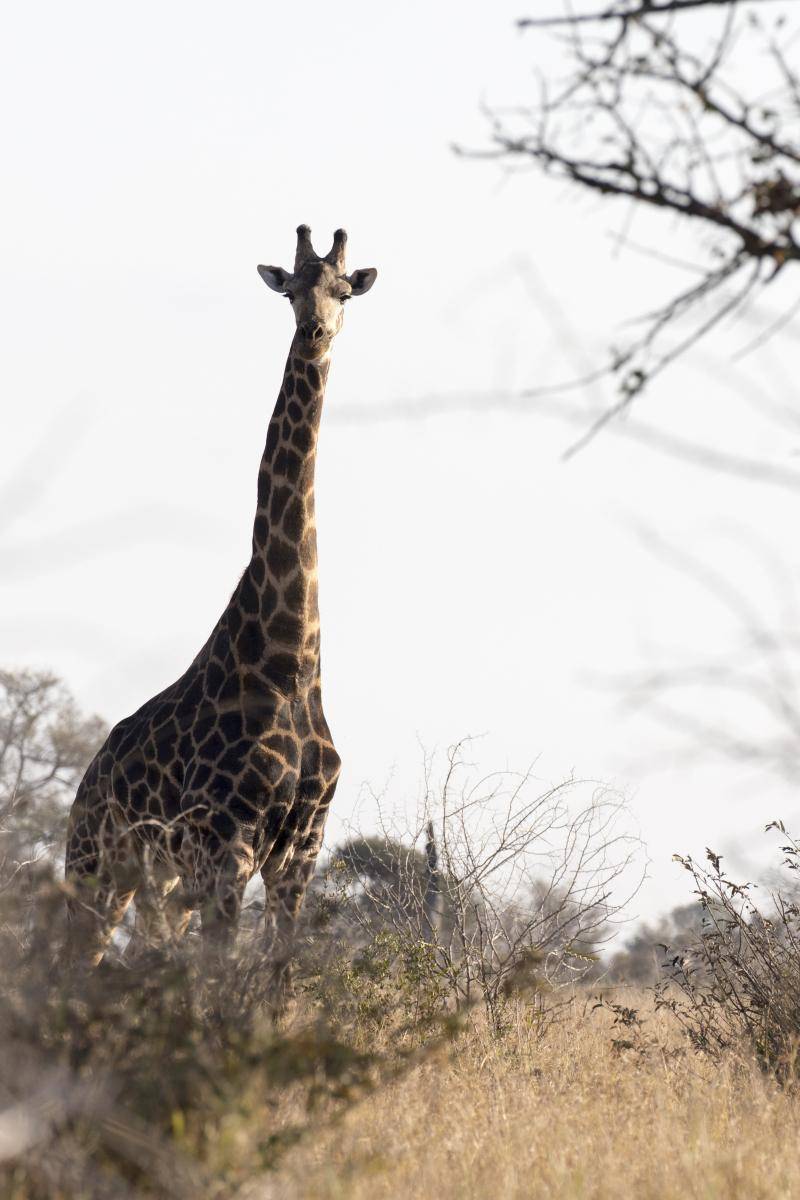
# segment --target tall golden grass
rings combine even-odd
[[[16,959],[0,922],[0,943],[12,968],[0,978],[0,1200],[137,1200],[141,1196],[179,1200],[378,1200],[411,1196],[442,1200],[528,1197],[570,1200],[800,1197],[800,1090],[792,1057],[779,1072],[767,1070],[752,1040],[712,1052],[688,1038],[672,1010],[657,1005],[652,992],[609,988],[601,1006],[590,988],[577,989],[566,1004],[563,991],[534,990],[505,999],[500,1029],[478,1005],[456,1021],[444,1014],[423,1018],[401,987],[378,1010],[326,992],[323,1004],[313,976],[306,976],[292,1010],[276,1029],[259,1002],[260,962],[242,950],[223,980],[208,979],[202,954],[131,967],[115,962],[79,982],[65,976],[52,957],[59,930],[53,921],[40,946],[34,937]],[[356,990],[366,985],[358,973],[349,981]]]
[[[517,1005],[504,1038],[492,1037],[479,1019],[437,1055],[350,1108],[340,1121],[293,1148],[277,1173],[254,1181],[244,1194],[251,1200],[289,1197],[340,1200],[422,1197],[438,1200],[540,1197],[550,1200],[688,1200],[771,1200],[800,1196],[800,1099],[791,1086],[782,1088],[759,1070],[749,1053],[731,1053],[717,1066],[685,1045],[668,1014],[654,1012],[646,995],[624,1001],[640,1005],[644,1023],[641,1035],[621,1039],[608,1010],[594,1010],[589,998],[578,999],[542,1039],[528,1021],[524,1004]],[[631,1049],[614,1048],[620,1040],[634,1040]]]

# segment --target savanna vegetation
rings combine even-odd
[[[753,888],[730,879],[712,851],[703,865],[682,858],[694,897],[658,929],[642,928],[616,953],[605,946],[620,918],[616,896],[639,852],[617,797],[571,783],[540,793],[526,775],[473,779],[462,746],[451,749],[439,779],[430,760],[417,823],[384,812],[379,834],[353,834],[325,858],[305,911],[290,1009],[276,1021],[266,1002],[258,892],[247,909],[234,958],[219,968],[192,927],[180,947],[149,944],[130,954],[130,923],[95,973],[71,973],[63,958],[64,891],[57,838],[74,779],[102,734],[102,721],[83,718],[61,683],[45,675],[6,672],[2,677],[3,854],[0,884],[0,1194],[15,1198],[292,1196],[552,1196],[791,1195],[800,1181],[792,1146],[800,1116],[795,1064],[800,1013],[800,912],[794,899],[799,847],[779,823],[770,832],[781,845],[784,879],[768,901],[756,905]]]

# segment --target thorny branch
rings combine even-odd
[[[792,46],[781,14],[768,21],[758,11],[771,0],[627,0],[600,10],[521,19],[518,27],[558,30],[568,65],[564,78],[543,80],[539,100],[531,107],[490,111],[492,147],[475,155],[509,161],[532,160],[552,175],[578,185],[587,192],[628,202],[630,213],[643,208],[674,215],[700,232],[703,255],[699,280],[643,317],[645,332],[613,353],[607,372],[618,380],[619,399],[586,434],[587,439],[629,405],[658,373],[800,259],[800,74],[788,57]],[[708,22],[693,21],[683,10],[713,9],[717,19],[713,36],[708,37]]]
[[[641,0],[637,3],[620,3],[592,12],[567,16],[553,16],[541,18],[522,18],[517,21],[517,26],[522,29],[532,27],[555,27],[567,24],[581,24],[593,22],[616,20],[627,22],[646,16],[676,13],[692,9],[727,6],[731,5],[731,0]],[[776,0],[744,0],[752,4],[774,3]]]

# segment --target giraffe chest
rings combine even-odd
[[[256,870],[268,859],[288,862],[298,845],[306,841],[319,809],[329,805],[341,765],[322,711],[319,684],[294,700],[276,693],[257,694],[251,702],[216,706],[205,696],[170,708],[160,725],[151,719],[146,728],[141,718],[126,722],[113,734],[113,753],[108,756],[106,777],[124,823],[148,830],[148,836],[162,843],[168,856],[179,847],[194,846],[197,839],[224,852],[225,846],[242,845]]]
[[[219,726],[199,745],[187,766],[182,798],[183,809],[207,803],[225,809],[238,825],[253,825],[270,836],[270,826],[280,822],[282,827],[293,824],[302,827],[307,815],[322,798],[338,775],[340,762],[320,710],[315,720],[306,702],[271,714],[273,720],[265,721],[257,732],[226,740]]]

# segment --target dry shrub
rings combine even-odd
[[[691,876],[703,915],[700,931],[687,947],[668,961],[669,983],[660,989],[660,1004],[677,1018],[693,1045],[718,1060],[725,1052],[742,1044],[750,1045],[762,1067],[785,1082],[794,1082],[800,1023],[800,909],[797,902],[798,890],[794,874],[800,867],[800,844],[788,834],[782,822],[776,820],[765,828],[778,831],[784,838],[778,885],[767,893],[767,904],[758,907],[753,896],[757,885],[732,881],[723,870],[722,857],[707,849],[708,868],[688,857],[676,856]]]
[[[441,779],[434,778],[432,757],[425,760],[424,790],[415,818],[375,797],[370,813],[376,814],[381,834],[367,837],[355,829],[347,842],[332,853],[328,871],[318,882],[315,896],[335,922],[341,944],[357,948],[351,959],[358,969],[374,964],[383,980],[391,967],[425,1014],[448,1007],[460,1013],[482,1004],[497,1035],[504,1031],[507,999],[524,988],[533,998],[568,987],[596,970],[600,950],[641,877],[641,845],[630,829],[624,801],[609,789],[572,780],[541,790],[531,772],[501,771],[482,776],[467,760],[468,738],[448,749]]]
[[[273,1167],[287,1148],[310,1128],[326,1122],[379,1080],[385,1064],[379,1054],[361,1051],[344,1041],[318,1011],[280,1030],[268,1019],[263,1002],[266,963],[247,945],[222,970],[191,937],[180,955],[144,954],[131,965],[113,954],[96,970],[72,978],[61,963],[63,890],[53,881],[37,894],[36,920],[23,938],[14,919],[4,921],[0,947],[5,971],[0,984],[0,1193],[21,1200],[91,1197],[161,1196],[175,1198],[233,1196],[254,1173]],[[282,1111],[288,1100],[294,1104],[291,1120]],[[9,916],[10,897],[6,892],[3,916]]]

